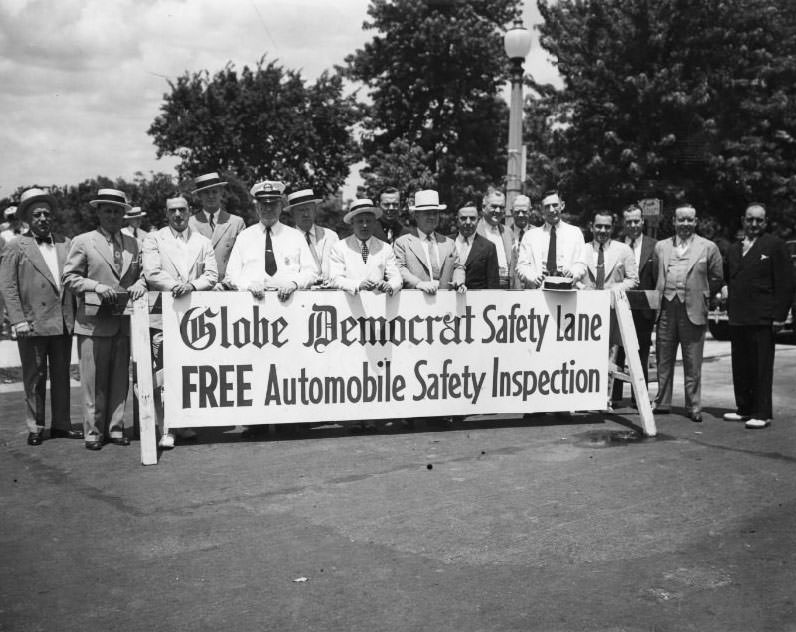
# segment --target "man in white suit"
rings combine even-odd
[[[316,226],[315,221],[317,210],[317,206],[320,201],[311,189],[305,189],[296,191],[288,195],[285,209],[290,212],[296,228],[301,232],[306,241],[312,255],[315,266],[315,272],[317,276],[316,284],[329,283],[329,255],[333,245],[340,239],[332,229]]]
[[[246,228],[245,223],[241,217],[229,213],[222,208],[223,187],[227,187],[227,182],[222,180],[218,173],[213,172],[196,177],[194,181],[195,189],[191,192],[198,197],[203,209],[189,219],[189,227],[211,240],[213,246],[218,268],[218,278],[220,284],[225,279],[227,264],[233,247],[239,234]]]
[[[218,274],[214,251],[210,240],[189,227],[190,212],[187,201],[181,197],[166,200],[167,226],[147,236],[143,244],[143,264],[144,276],[150,290],[170,291],[175,298],[195,291],[205,291],[213,289],[218,279]],[[162,318],[158,315],[152,317],[151,327],[154,331],[152,337],[153,354],[156,369],[162,368]],[[164,449],[174,448],[175,436],[163,424],[163,410],[161,393],[159,388],[156,392],[156,407],[161,436],[159,444]],[[183,431],[182,438],[192,438],[194,431]]]
[[[352,225],[354,234],[343,240],[339,240],[332,246],[329,259],[330,286],[355,294],[362,290],[381,291],[391,295],[401,289],[403,280],[397,267],[392,247],[385,242],[373,236],[375,224],[383,212],[369,199],[359,199],[354,201],[344,219],[345,223]]]
[[[438,191],[430,190],[423,190],[416,193],[414,206],[410,207],[417,226],[397,239],[394,245],[394,251],[398,267],[403,279],[405,287],[420,290],[428,294],[435,294],[439,289],[446,290],[454,289],[463,291],[465,287],[465,273],[463,263],[459,262],[453,240],[435,231],[439,221],[439,211],[448,207],[439,203]]]
[[[585,255],[587,266],[586,274],[578,285],[584,289],[616,289],[629,290],[634,288],[638,283],[638,274],[633,251],[623,242],[611,239],[614,223],[612,212],[600,210],[594,214],[591,227],[593,236],[593,240],[586,247]]]

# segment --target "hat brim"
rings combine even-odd
[[[141,219],[145,218],[147,214],[144,212],[140,212],[142,213],[132,214],[125,214],[123,218],[123,219],[127,220],[132,219]]]
[[[347,224],[351,224],[354,217],[361,214],[370,213],[374,215],[376,219],[380,218],[383,213],[380,207],[374,207],[363,207],[349,212],[344,216],[343,221]]]
[[[300,202],[291,204],[287,204],[284,208],[286,210],[307,204],[313,203],[317,204],[321,202],[321,200],[317,198],[312,199],[304,200]]]
[[[56,205],[55,197],[51,194],[43,194],[41,195],[37,195],[30,198],[19,204],[16,211],[15,218],[19,220],[25,221],[25,216],[27,211],[34,202],[41,201],[45,201],[49,203],[54,212]]]
[[[132,207],[132,205],[119,202],[112,200],[90,200],[89,205],[95,208],[101,204],[108,204],[120,206],[126,210],[130,210]]]
[[[208,190],[216,187],[227,186],[228,182],[224,181],[218,182],[213,184],[197,188],[191,191],[192,194],[195,194],[204,190]]]
[[[412,213],[419,211],[442,211],[447,209],[447,205],[443,204],[438,205],[430,205],[418,206],[410,206],[409,209]]]

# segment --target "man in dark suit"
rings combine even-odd
[[[75,320],[75,332],[78,336],[78,343],[84,410],[84,425],[86,448],[90,450],[101,450],[107,434],[111,443],[123,446],[129,445],[129,439],[124,435],[123,416],[129,385],[128,369],[130,354],[129,317],[120,315],[118,311],[129,297],[137,300],[146,291],[138,242],[135,238],[121,232],[124,214],[131,208],[123,192],[113,189],[100,189],[96,199],[88,203],[97,209],[99,229],[75,236],[64,266],[62,279],[63,285],[77,295],[77,310]],[[87,302],[86,293],[95,293],[103,302],[98,307]]]
[[[189,223],[190,229],[210,239],[213,247],[218,269],[218,289],[225,285],[226,269],[233,247],[238,236],[246,227],[242,218],[229,213],[222,208],[223,187],[227,187],[227,182],[222,180],[218,173],[212,172],[198,177],[194,180],[195,188],[191,193],[197,195],[203,209],[190,218]]]
[[[658,269],[654,253],[657,240],[644,234],[644,221],[641,208],[636,204],[631,204],[623,210],[624,241],[633,251],[637,266],[639,282],[635,290],[654,290],[656,286]],[[656,311],[652,309],[633,309],[632,314],[639,347],[639,354],[645,381],[648,385],[648,366],[652,332],[654,328]],[[623,398],[623,381],[615,380],[613,389],[612,402],[617,403]],[[624,349],[620,348],[617,358],[617,366],[624,366],[625,357]],[[635,395],[633,397],[635,406]]]
[[[373,236],[392,245],[394,244],[397,238],[409,232],[409,229],[400,222],[400,192],[395,187],[387,187],[381,193],[379,197],[379,207],[383,213],[374,226],[373,232]]]
[[[504,194],[497,190],[490,188],[484,197],[482,203],[482,216],[477,225],[476,232],[495,245],[498,260],[499,278],[500,288],[506,289],[523,286],[517,282],[516,271],[516,253],[514,247],[514,239],[512,231],[504,226],[506,200]]]
[[[500,284],[497,253],[495,245],[475,231],[478,221],[478,211],[474,203],[467,203],[457,213],[458,234],[452,236],[455,246],[459,263],[464,266],[465,274],[465,285],[468,290],[485,289],[500,289]]]
[[[766,210],[763,204],[753,203],[747,207],[743,218],[744,238],[730,247],[727,254],[727,286],[722,287],[722,294],[728,301],[733,380],[737,411],[724,414],[726,421],[745,421],[747,428],[757,429],[769,426],[772,418],[772,390],[775,344],[774,333],[784,322],[791,304],[793,293],[792,267],[785,243],[773,235],[763,232],[766,224]]]
[[[18,218],[30,225],[30,232],[20,236],[9,245],[0,264],[0,290],[6,302],[10,321],[16,335],[22,369],[26,403],[26,421],[28,429],[27,445],[37,446],[42,443],[45,424],[45,398],[48,370],[50,376],[52,425],[50,437],[83,439],[83,431],[71,429],[69,372],[74,321],[74,296],[61,284],[61,274],[70,245],[70,239],[51,232],[52,215],[56,205],[53,196],[43,190],[34,188],[23,192],[17,210]]]

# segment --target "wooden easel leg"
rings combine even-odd
[[[628,365],[631,379],[631,384],[640,415],[641,425],[645,435],[651,437],[656,435],[657,431],[638,352],[638,343],[629,303],[624,290],[614,290],[612,294],[612,304],[616,314],[623,347]]]
[[[141,460],[144,465],[157,464],[157,446],[153,389],[151,347],[149,329],[149,312],[148,293],[134,301],[131,319],[131,349],[136,371],[136,379],[138,386],[139,417]]]

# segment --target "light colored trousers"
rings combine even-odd
[[[106,434],[112,438],[122,438],[124,428],[123,423],[124,409],[129,387],[129,373],[130,343],[128,335],[118,333],[113,336],[105,337],[78,335],[78,348],[83,399],[83,412],[85,441],[103,441]]]

